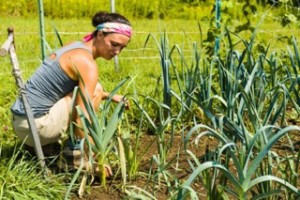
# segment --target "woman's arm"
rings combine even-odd
[[[116,103],[118,103],[122,101],[125,103],[126,110],[127,109],[131,108],[130,107],[129,102],[123,95],[116,94],[112,96],[112,101]],[[111,94],[107,92],[103,92],[103,96],[102,100],[106,100],[109,96]]]

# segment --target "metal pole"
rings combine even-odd
[[[220,24],[221,12],[221,0],[216,0],[216,5],[215,9],[216,15],[216,27],[219,31],[220,28]],[[218,35],[215,40],[215,50],[214,48],[215,55],[217,55],[220,47],[220,38]]]
[[[44,60],[46,55],[46,51],[45,42],[46,41],[45,37],[45,33],[44,18],[44,17],[43,0],[38,0],[39,17],[40,27],[40,32],[41,48],[42,60]]]
[[[113,14],[115,11],[115,1],[114,0],[110,0],[111,4],[110,2],[110,9]]]
[[[119,71],[119,69],[118,56],[115,56],[114,58],[114,62],[115,70],[118,71]],[[114,13],[115,11],[115,1],[114,0],[110,0],[110,7],[111,13]]]
[[[5,43],[1,47],[0,51],[1,53],[2,51],[1,56],[5,56],[8,51],[10,55],[10,59],[13,66],[13,70],[12,72],[15,78],[21,97],[25,109],[26,115],[31,132],[31,136],[33,139],[35,152],[39,160],[40,164],[42,168],[45,168],[45,161],[44,156],[41,145],[39,135],[38,137],[37,129],[35,123],[33,114],[30,107],[29,106],[28,100],[26,95],[26,91],[22,80],[20,71],[19,64],[15,50],[14,43],[13,28],[8,28],[8,38]],[[2,55],[3,52],[7,52],[3,54]]]

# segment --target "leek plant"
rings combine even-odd
[[[299,92],[300,80],[299,73],[300,63],[300,59],[298,47],[295,37],[292,37],[292,45],[294,52],[289,48],[287,49],[288,53],[288,60],[286,61],[281,61],[283,62],[286,73],[286,77],[285,81],[290,82],[289,92],[290,90],[292,94],[295,95],[295,101],[293,98],[293,104],[298,114],[300,113],[300,107],[299,109],[300,101]],[[286,67],[289,66],[290,66],[290,68]]]
[[[94,109],[90,99],[86,99],[83,91],[77,88],[74,91],[74,100],[76,95],[80,95],[84,102],[85,107],[89,116],[89,118],[85,115],[80,107],[76,105],[76,108],[81,120],[81,128],[85,134],[85,140],[86,146],[88,150],[87,154],[89,157],[89,162],[90,166],[94,166],[94,163],[96,163],[99,170],[98,174],[100,178],[101,185],[106,186],[106,181],[105,166],[109,161],[108,159],[113,147],[115,146],[115,136],[118,124],[122,118],[122,115],[125,108],[125,105],[123,101],[119,102],[119,103],[111,114],[111,109],[112,97],[129,78],[125,78],[124,80],[120,82],[118,86],[113,90],[100,111],[100,117],[97,111]],[[73,126],[71,126],[71,136],[75,141],[75,136],[73,130]],[[89,139],[90,137],[93,141],[93,144]]]
[[[157,122],[153,120],[146,110],[136,101],[134,101],[136,105],[149,122],[152,128],[154,133],[157,137],[156,139],[158,154],[152,156],[151,166],[157,166],[156,172],[153,178],[157,179],[159,183],[162,174],[167,184],[170,182],[169,179],[170,175],[167,171],[171,161],[167,161],[168,152],[172,145],[173,138],[174,134],[174,128],[173,128],[176,118],[172,118],[171,116],[165,116],[164,113],[169,112],[169,107],[166,105],[150,97],[146,97],[145,104],[154,104],[156,108],[159,121]],[[170,127],[172,131],[170,135],[170,139],[166,139],[166,132]],[[150,169],[149,178],[152,178],[152,169]]]
[[[160,58],[160,62],[162,71],[163,89],[163,103],[169,107],[170,109],[171,107],[171,92],[170,73],[170,60],[169,56],[170,54],[168,38],[165,32],[161,38],[160,42],[151,34],[148,35],[145,42],[144,47],[145,48],[151,37],[152,38],[153,38],[159,50]],[[168,113],[164,113],[170,115],[170,110],[164,110]]]
[[[190,131],[185,140],[186,145],[194,131],[198,133],[197,142],[204,136],[216,137],[221,146],[218,150],[216,158],[201,164],[192,153],[188,151],[192,159],[190,163],[194,173],[182,184],[177,197],[181,199],[185,196],[193,181],[200,177],[208,192],[208,199],[227,199],[233,196],[238,199],[281,198],[277,196],[288,195],[291,190],[294,196],[299,196],[297,184],[288,172],[282,177],[278,177],[275,172],[279,170],[275,166],[279,164],[273,160],[280,158],[271,149],[280,138],[285,137],[292,131],[299,131],[299,127],[286,125],[285,120],[287,106],[292,105],[298,110],[298,106],[293,98],[293,94],[298,78],[298,72],[292,63],[292,69],[287,66],[278,66],[273,53],[268,60],[266,54],[258,54],[256,60],[252,48],[254,44],[255,31],[252,36],[250,42],[240,39],[245,46],[243,53],[234,50],[231,35],[226,32],[230,47],[225,58],[215,57],[211,60],[211,69],[216,70],[218,75],[211,73],[209,79],[218,84],[210,84],[209,90],[213,92],[206,101],[196,95],[201,93],[202,89],[200,83],[198,90],[192,98],[203,110],[207,117],[211,121],[212,127],[203,124],[197,125]],[[268,76],[269,70],[275,74]],[[298,170],[290,166],[294,173]],[[295,63],[292,55],[290,60]],[[280,76],[275,77],[280,71]],[[222,157],[225,161],[221,162]]]
[[[298,172],[300,159],[300,152],[294,153],[294,150],[292,155],[286,155],[285,157],[278,159],[278,175],[282,176],[285,180],[295,186],[299,185],[297,183],[297,182],[299,178]],[[289,192],[284,194],[286,200],[287,199],[295,199],[300,196],[294,193]]]
[[[126,189],[127,198],[130,199],[135,199],[152,200],[157,200],[157,198],[152,194],[143,189],[136,186],[127,186]]]
[[[198,84],[200,83],[206,84],[206,77],[204,77],[208,72],[205,67],[203,75],[201,72],[200,66],[201,56],[198,50],[197,44],[195,41],[193,44],[193,51],[194,53],[191,66],[189,67],[185,59],[183,52],[178,45],[174,45],[170,53],[170,60],[173,67],[174,73],[176,78],[175,81],[178,87],[178,95],[175,91],[175,89],[171,90],[172,94],[176,99],[181,106],[180,111],[178,114],[178,119],[189,121],[191,117],[195,116],[195,112],[196,107],[191,97],[196,92],[198,88]],[[206,100],[209,93],[209,91],[205,91],[208,87],[201,87],[202,91],[201,93],[201,97]],[[174,52],[179,52],[180,60],[178,65],[174,58]],[[197,117],[202,119],[203,114]]]
[[[284,77],[281,83],[278,78],[275,85],[273,84],[274,80],[267,77],[268,73],[266,63],[269,64],[269,68],[273,70],[279,70],[268,60],[265,55],[259,55],[256,61],[250,51],[253,41],[248,44],[246,41],[243,41],[246,46],[245,50],[241,54],[233,49],[229,50],[225,60],[217,57],[211,60],[211,65],[210,76],[206,78],[210,83],[208,84],[199,84],[194,96],[190,96],[203,110],[212,123],[215,128],[223,128],[225,134],[234,141],[239,140],[246,143],[253,137],[253,133],[265,125],[269,124],[274,125],[279,122],[282,126],[284,123],[286,107],[290,101],[296,108],[297,106],[290,93],[294,90],[296,78],[291,76]],[[203,88],[207,88],[206,91],[212,91],[210,95],[208,94],[205,99],[202,98]],[[225,122],[223,127],[217,124],[221,116],[225,116],[222,118]],[[216,67],[219,76],[215,76],[212,67]],[[267,141],[263,138],[259,142],[262,146]],[[229,45],[233,48],[231,43],[232,39],[228,36]],[[286,74],[291,74],[288,68],[283,72]],[[210,82],[212,82],[218,83],[218,87]],[[239,130],[234,132],[232,128]],[[264,132],[265,135],[270,132]],[[274,58],[271,56],[270,61]]]
[[[141,115],[138,123],[138,127],[128,130],[127,137],[125,136],[124,138],[124,132],[122,137],[122,141],[124,148],[124,152],[125,154],[127,171],[129,180],[132,180],[136,178],[139,173],[140,175],[139,170],[140,164],[142,160],[144,157],[145,153],[147,153],[152,143],[149,144],[141,149],[140,148],[140,138],[143,134],[142,130],[142,126],[144,123],[144,115]],[[138,101],[134,98],[133,97],[132,101],[136,103],[134,104],[138,104]],[[128,134],[133,134],[133,140],[131,140],[131,135]]]
[[[237,199],[254,199],[267,198],[278,195],[282,195],[282,193],[288,194],[291,192],[299,196],[300,192],[297,187],[288,182],[284,179],[272,174],[272,170],[268,170],[269,174],[261,174],[261,172],[266,165],[264,165],[266,161],[265,156],[269,154],[272,147],[278,140],[291,131],[300,131],[299,126],[291,126],[281,129],[274,128],[275,134],[269,139],[267,144],[256,153],[254,146],[261,133],[258,133],[251,139],[249,149],[245,152],[223,134],[205,125],[201,124],[193,127],[186,137],[186,142],[188,142],[191,135],[196,132],[199,133],[195,141],[200,141],[205,136],[209,136],[214,137],[222,143],[222,147],[219,152],[216,160],[202,163],[199,162],[197,157],[192,153],[188,151],[188,152],[192,159],[191,165],[194,170],[187,180],[181,185],[177,195],[177,199],[183,199],[188,193],[187,188],[191,188],[191,184],[198,176],[203,177],[203,172],[212,169],[213,173],[210,177],[212,181],[208,183],[212,185],[206,185],[207,189],[215,188],[219,183],[217,178],[222,174],[227,178],[226,184],[222,184],[224,192],[222,194],[222,199],[228,199],[233,196]],[[225,150],[230,156],[226,159],[231,159],[232,165],[230,166],[224,166],[221,161],[221,157]],[[261,184],[265,184],[263,186],[269,185],[269,187],[264,187],[264,190],[258,190],[262,188]],[[208,196],[208,199],[217,199],[213,196]],[[277,185],[274,188],[274,183],[278,183],[281,187]],[[270,125],[263,128],[266,129],[270,129]],[[267,165],[267,169],[271,167],[271,165]],[[256,195],[256,191],[260,191]],[[192,164],[194,162],[196,165]],[[272,183],[271,185],[267,183]]]

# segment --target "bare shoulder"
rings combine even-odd
[[[80,64],[80,63],[84,65],[88,65],[92,67],[95,67],[93,66],[97,64],[96,63],[94,59],[92,54],[86,50],[82,49],[75,49],[69,52],[69,56],[71,56],[73,61]]]
[[[86,50],[82,49],[75,49],[65,53],[61,58],[60,61],[61,66],[66,73],[73,79],[79,80],[78,79],[78,73],[80,73],[82,77],[93,78],[94,76],[97,77],[98,75],[97,65],[91,53]]]

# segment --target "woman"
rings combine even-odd
[[[94,108],[98,109],[100,102],[108,97],[110,93],[104,92],[98,81],[98,70],[95,60],[100,57],[109,60],[120,53],[124,47],[126,47],[130,40],[132,33],[131,23],[122,15],[115,13],[100,12],[95,14],[92,19],[92,23],[96,30],[84,37],[82,41],[74,42],[58,50],[45,59],[41,65],[26,83],[25,86],[29,103],[35,117],[35,121],[42,145],[46,145],[58,141],[62,134],[67,130],[70,120],[80,123],[79,117],[75,114],[73,119],[69,119],[70,113],[73,109],[71,104],[72,92],[77,85],[83,91],[87,91],[87,95],[91,96]],[[23,141],[26,137],[25,145],[33,146],[33,140],[29,137],[30,131],[27,121],[23,104],[19,97],[11,108],[13,115],[13,127],[18,137]],[[86,112],[82,98],[78,95],[74,106],[79,105],[85,113]],[[77,138],[84,138],[84,134],[80,129],[76,129],[75,134]],[[118,95],[113,95],[113,101],[118,102],[122,100],[124,96]]]

